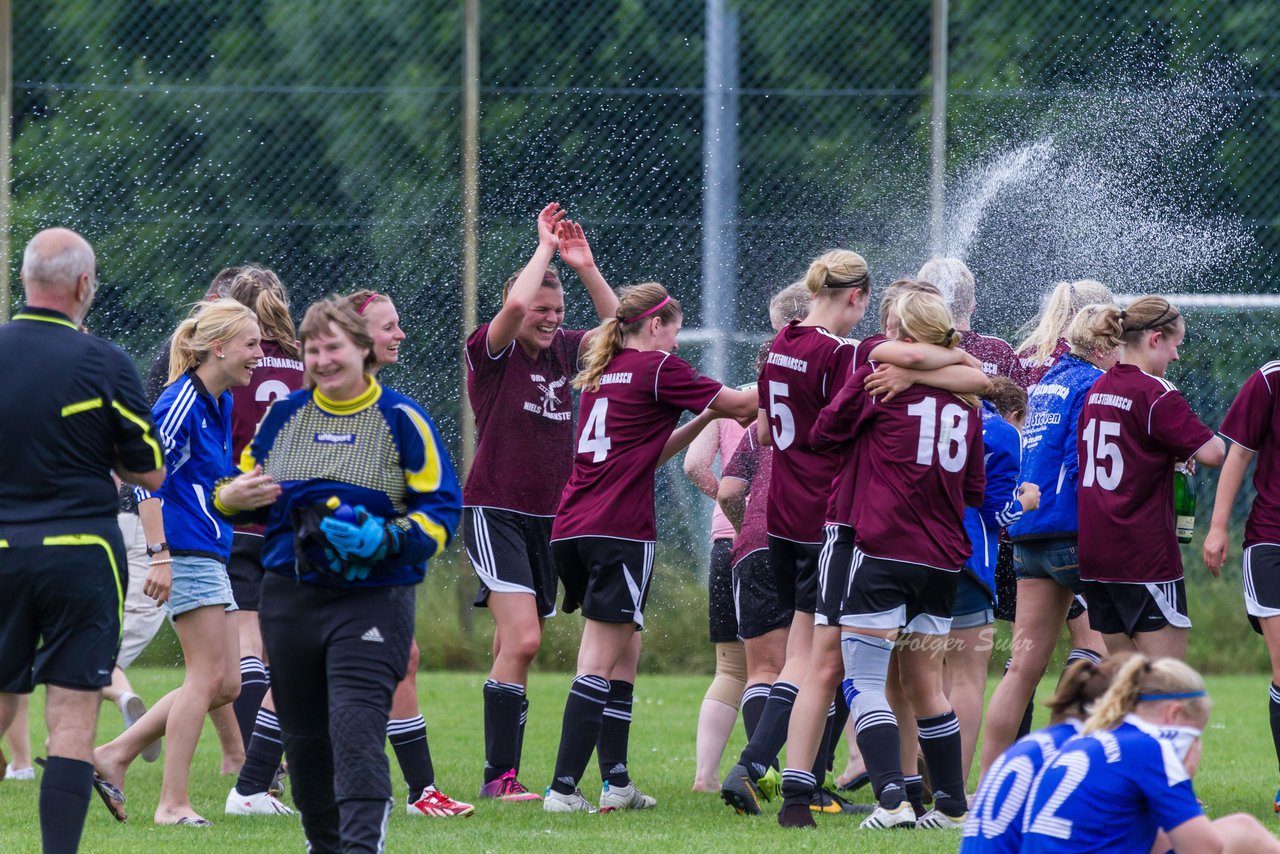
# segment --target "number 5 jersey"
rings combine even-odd
[[[1214,438],[1173,384],[1129,364],[1118,364],[1097,379],[1087,394],[1078,422],[1079,490],[1078,494],[1080,578],[1091,581],[1145,583],[1177,581],[1183,574],[1180,550],[1176,538],[1173,494],[1174,462],[1188,459]]]

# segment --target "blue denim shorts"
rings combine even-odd
[[[189,556],[174,556],[172,566],[172,588],[165,606],[172,618],[201,607],[223,605],[227,611],[237,610],[225,564],[212,558]]]
[[[955,598],[952,610],[952,629],[969,629],[988,625],[994,622],[994,607],[991,595],[962,569],[959,575]]]
[[[1043,578],[1052,580],[1076,594],[1083,593],[1084,586],[1079,576],[1079,564],[1076,538],[1055,538],[1014,543],[1014,571],[1017,579]]]

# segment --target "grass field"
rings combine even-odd
[[[765,851],[779,848],[877,852],[952,852],[958,847],[958,835],[944,831],[913,831],[880,836],[858,830],[852,818],[820,816],[816,832],[782,831],[771,814],[755,819],[737,817],[714,795],[689,793],[694,764],[694,727],[707,677],[642,676],[637,690],[630,765],[637,781],[660,802],[655,812],[596,815],[550,816],[534,804],[480,804],[471,819],[412,819],[397,808],[389,831],[388,852],[554,850],[559,854],[600,851],[615,847],[643,851]],[[160,783],[161,764],[135,763],[127,780],[129,824],[115,824],[95,796],[92,802],[81,851],[111,853],[144,851],[239,852],[303,851],[303,837],[296,818],[224,817],[221,808],[233,779],[218,777],[219,758],[216,739],[207,724],[192,775],[193,803],[216,825],[210,829],[156,827],[150,820]],[[1266,715],[1266,676],[1217,676],[1209,681],[1216,706],[1196,787],[1211,816],[1245,810],[1280,830],[1269,808],[1278,778]],[[481,674],[429,673],[418,676],[439,787],[465,801],[476,793],[482,761]],[[543,673],[532,680],[530,719],[521,778],[532,787],[542,788],[550,780],[568,677]],[[38,851],[37,783],[4,782],[0,784],[0,853]],[[132,669],[135,690],[152,700],[180,681],[178,669]],[[99,739],[114,737],[121,723],[115,706],[104,706]],[[43,738],[39,693],[33,700],[33,741],[39,746]],[[600,791],[594,765],[582,786],[593,801]],[[744,741],[739,727],[725,760],[730,763]],[[398,797],[405,788],[392,759]]]

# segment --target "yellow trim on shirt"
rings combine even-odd
[[[97,545],[102,547],[107,554],[113,573],[117,593],[118,609],[118,622],[120,629],[120,638],[123,633],[123,615],[124,593],[119,570],[114,553],[109,543],[101,537],[89,534],[72,534],[68,535],[52,536],[43,538],[43,546],[88,546]]]
[[[338,415],[351,415],[366,409],[374,404],[380,397],[382,388],[371,375],[365,374],[369,387],[357,397],[346,401],[334,401],[327,398],[317,389],[313,392],[313,399],[318,407],[329,414]]]
[[[70,321],[57,318],[25,313],[20,313],[13,316],[12,320],[28,320],[52,323],[60,325],[66,326],[78,332],[80,327]]]
[[[71,404],[61,409],[61,416],[66,417],[83,412],[103,407],[102,397],[91,399]]]
[[[448,541],[448,533],[445,528],[432,520],[425,514],[421,512],[414,512],[409,514],[407,518],[416,524],[430,537],[436,542],[437,547],[432,557],[444,550]]]
[[[152,434],[152,428],[150,422],[141,418],[118,401],[112,400],[112,407],[141,430],[143,440],[153,451],[155,463],[153,469],[158,470],[164,468],[164,455],[159,444]]]
[[[434,436],[428,425],[419,413],[409,406],[399,406],[407,415],[420,435],[424,446],[424,461],[422,467],[415,471],[406,471],[405,475],[407,485],[416,492],[423,494],[434,492],[440,488],[442,477],[442,468]]]

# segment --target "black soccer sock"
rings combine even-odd
[[[826,772],[830,769],[829,762],[832,744],[836,737],[833,728],[836,716],[835,704],[833,702],[829,707],[821,739],[812,771],[814,778],[819,781],[819,785],[826,780]]]
[[[633,683],[620,680],[611,680],[608,699],[602,715],[602,722],[597,741],[597,756],[602,779],[612,787],[619,788],[629,785],[630,779],[627,765],[634,687]]]
[[[1269,714],[1271,731],[1278,762],[1280,762],[1280,687],[1271,683],[1269,693]]]
[[[807,805],[818,788],[818,784],[815,776],[806,771],[792,768],[787,768],[782,771],[781,784],[781,794],[785,805],[802,803]]]
[[[888,723],[893,717],[886,713],[874,712],[876,722],[869,726],[856,728],[856,740],[870,777],[873,790],[880,805],[890,810],[895,809],[902,803],[906,796],[904,777],[900,764],[900,737],[896,722]]]
[[[1020,722],[1018,731],[1016,735],[1016,739],[1020,739],[1031,732],[1035,707],[1035,698],[1034,692],[1027,705],[1022,718]]]
[[[1069,665],[1075,661],[1080,660],[1090,661],[1094,664],[1100,663],[1101,657],[1098,653],[1092,650],[1084,648],[1073,648],[1070,652],[1066,660],[1064,667]]]
[[[905,775],[904,782],[906,797],[917,817],[922,817],[926,811],[924,800],[924,785],[922,777],[918,775]]]
[[[919,738],[932,784],[935,807],[949,816],[959,816],[965,813],[967,806],[961,762],[961,740],[959,722],[953,710],[944,714],[927,718],[917,718]]]
[[[747,687],[744,692],[741,703],[742,715],[744,727],[748,740],[752,738],[760,720],[772,686],[768,683],[757,683]]]
[[[522,696],[516,745],[515,768],[518,772],[521,763],[523,747],[529,709],[529,703],[527,694]]]
[[[518,744],[521,728],[520,720],[524,696],[524,687],[515,683],[504,683],[490,679],[485,682],[483,690],[484,704],[485,759],[484,782],[488,783],[516,767],[518,760]]]
[[[603,713],[609,697],[609,682],[601,676],[583,675],[575,678],[571,684],[563,715],[561,736],[551,788],[563,795],[573,794],[597,743]]]
[[[799,689],[794,684],[778,681],[772,687],[759,722],[751,739],[741,753],[739,763],[746,768],[752,780],[758,780],[777,760],[778,755],[785,742],[790,715]]]
[[[242,738],[243,745],[248,748],[256,722],[258,710],[269,687],[267,671],[262,660],[255,656],[245,656],[240,659],[241,689],[239,694],[233,702],[233,710]]]
[[[425,788],[434,784],[434,770],[428,744],[426,728],[422,715],[400,720],[389,720],[386,726],[387,736],[394,750],[397,760],[409,789],[409,803],[415,802]]]
[[[844,729],[850,715],[850,710],[842,689],[837,688],[834,706],[835,712],[834,717],[831,721],[831,727],[832,737],[828,746],[827,767],[834,772],[836,752]]]
[[[45,763],[41,781],[38,806],[44,854],[74,854],[78,848],[92,793],[94,768],[91,763],[59,756],[49,756]]]
[[[280,764],[283,753],[283,744],[279,722],[274,712],[264,708],[258,711],[254,728],[246,750],[246,758],[235,787],[241,795],[250,795],[268,791],[269,787]]]

